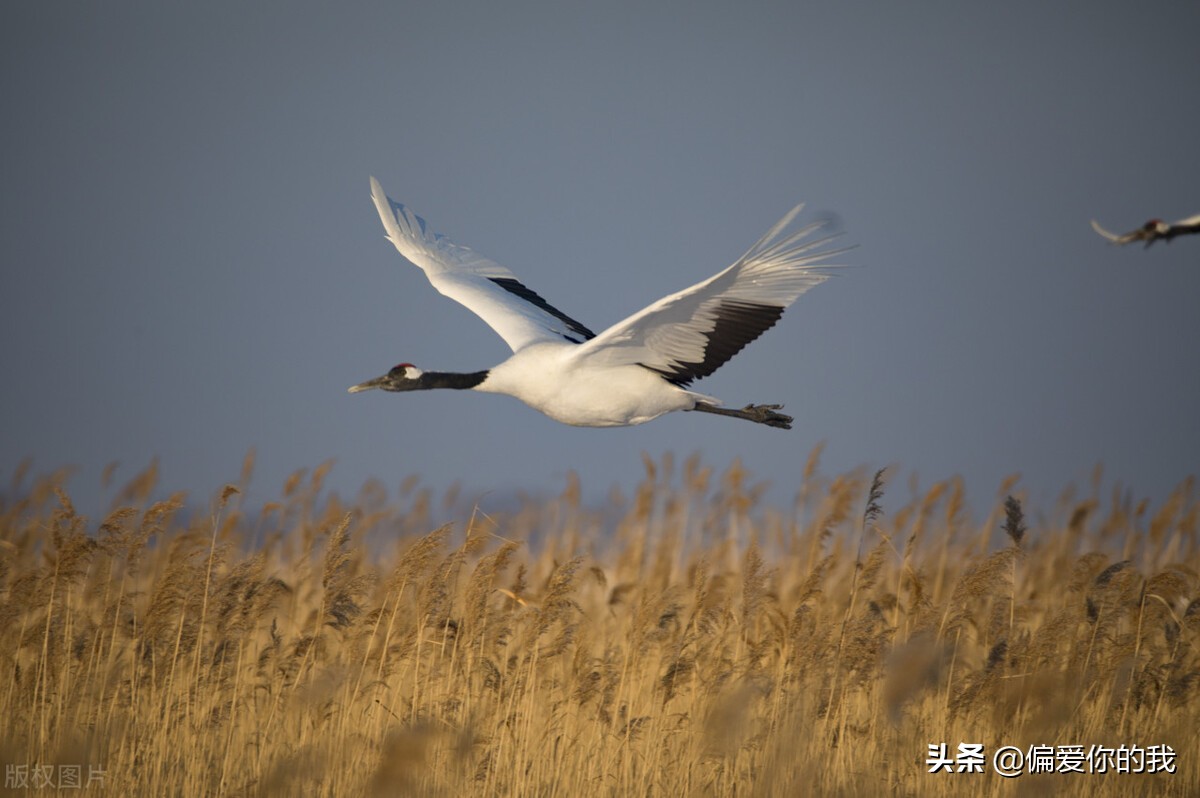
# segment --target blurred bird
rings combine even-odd
[[[1115,234],[1102,227],[1093,219],[1091,223],[1094,230],[1112,243],[1122,245],[1142,240],[1147,248],[1157,240],[1170,241],[1176,237],[1182,235],[1200,233],[1200,214],[1194,216],[1172,223],[1167,223],[1160,219],[1151,219],[1141,227],[1125,234]]]

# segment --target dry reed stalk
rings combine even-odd
[[[849,509],[874,493],[858,474],[823,480],[812,455],[795,513],[773,513],[742,466],[725,471],[715,493],[708,493],[712,470],[689,457],[674,488],[673,460],[650,461],[636,501],[619,507],[619,535],[589,539],[592,520],[571,480],[561,497],[467,520],[463,542],[450,547],[451,530],[426,528],[429,494],[412,480],[394,506],[380,487],[365,487],[353,505],[323,495],[324,469],[299,473],[273,505],[251,519],[230,502],[219,516],[189,519],[177,501],[115,509],[94,526],[81,517],[52,475],[0,499],[0,717],[0,760],[20,763],[97,763],[106,769],[103,792],[126,794],[651,794],[958,794],[960,790],[921,765],[928,742],[1172,744],[1180,754],[1176,775],[1087,781],[1095,795],[1194,795],[1200,772],[1191,751],[1200,696],[1200,549],[1195,483],[1185,482],[1165,506],[1144,506],[1120,492],[1105,508],[1068,490],[1030,538],[1017,503],[1003,502],[1005,547],[980,551],[1001,519],[994,508],[982,526],[970,520],[960,481],[941,483],[887,517]],[[1002,794],[1007,787],[986,773],[968,785],[972,794]],[[376,533],[397,541],[379,551],[363,541]],[[129,493],[143,503],[149,478]]]

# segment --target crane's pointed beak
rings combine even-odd
[[[356,393],[376,388],[381,388],[387,379],[387,375],[385,375],[362,383],[351,386],[348,390],[349,393]]]

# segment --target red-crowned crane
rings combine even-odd
[[[1123,234],[1116,234],[1105,229],[1094,220],[1091,223],[1094,230],[1112,243],[1122,245],[1138,241],[1144,241],[1147,248],[1157,240],[1170,241],[1176,237],[1182,235],[1200,233],[1200,214],[1173,223],[1169,223],[1157,218],[1149,220],[1141,227]]]
[[[388,197],[373,177],[370,192],[390,240],[405,258],[423,270],[435,289],[473,311],[497,332],[514,351],[511,357],[490,369],[469,373],[423,371],[410,363],[399,364],[380,377],[350,387],[351,394],[375,388],[391,391],[465,389],[510,395],[559,422],[577,426],[604,427],[642,424],[674,410],[695,411],[736,417],[787,430],[794,419],[777,411],[783,405],[748,405],[741,409],[726,409],[714,398],[687,389],[692,381],[708,376],[775,323],[798,296],[827,279],[828,258],[845,250],[829,247],[834,235],[822,234],[825,221],[793,226],[802,206],[795,207],[734,264],[707,280],[666,297],[597,334],[554,307],[518,280],[510,270],[431,231],[423,219]]]

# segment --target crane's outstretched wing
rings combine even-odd
[[[1096,232],[1112,243],[1123,245],[1142,238],[1142,232],[1141,228],[1135,231],[1128,233],[1120,234],[1114,233],[1104,228],[1096,221],[1092,220],[1091,225]]]
[[[803,207],[798,206],[785,216],[736,263],[706,281],[664,298],[607,329],[578,348],[572,356],[598,363],[643,365],[682,387],[709,375],[778,321],[785,309],[803,293],[827,279],[828,259],[847,250],[829,248],[835,233],[812,237],[828,225],[822,220],[793,229],[793,223]]]
[[[1114,233],[1104,228],[1093,219],[1091,223],[1094,230],[1112,243],[1122,245],[1142,240],[1147,248],[1157,240],[1170,241],[1179,235],[1194,234],[1200,233],[1200,214],[1172,223],[1167,223],[1159,219],[1151,219],[1141,227],[1129,232],[1121,234]]]
[[[387,197],[378,181],[372,177],[370,181],[372,197],[387,233],[387,237],[404,257],[423,270],[435,289],[466,307],[485,321],[515,351],[533,343],[544,341],[567,341],[581,343],[594,337],[594,333],[585,326],[559,311],[522,283],[506,268],[431,231],[425,221],[403,205]]]

